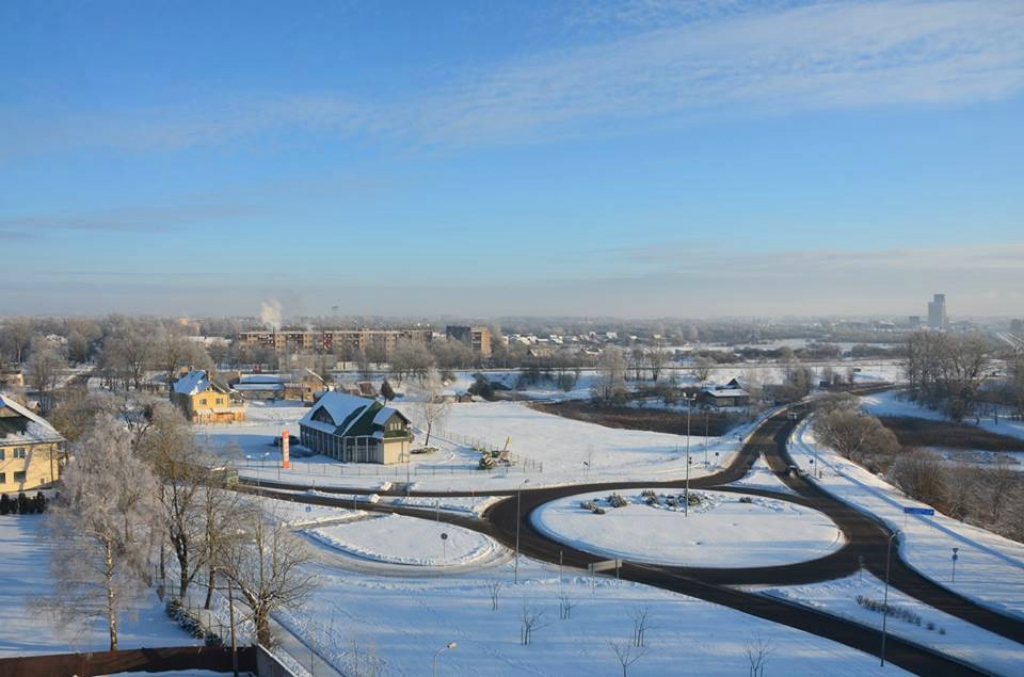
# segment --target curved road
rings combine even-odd
[[[731,569],[658,566],[623,561],[620,577],[719,604],[836,641],[873,655],[879,654],[881,632],[819,611],[731,587],[754,584],[793,585],[838,579],[857,572],[862,557],[866,568],[879,578],[883,578],[890,531],[878,520],[844,504],[805,479],[783,473],[792,462],[785,444],[795,424],[783,410],[763,422],[750,436],[729,467],[713,475],[689,480],[690,488],[758,494],[805,505],[828,515],[846,535],[847,545],[820,559],[788,565]],[[584,568],[601,558],[555,541],[533,528],[530,513],[549,501],[579,494],[637,488],[684,488],[684,480],[580,484],[522,490],[518,507],[514,490],[486,494],[510,497],[490,507],[481,519],[473,516],[441,513],[440,520],[487,534],[513,549],[518,522],[521,553],[539,560]],[[890,585],[928,605],[1020,643],[1024,643],[1024,622],[985,608],[925,578],[894,555],[890,569]],[[980,675],[989,674],[934,650],[890,635],[886,639],[886,660],[920,675]],[[324,494],[366,495],[372,493],[401,496],[405,493],[339,488],[319,488],[317,494],[290,492],[307,490],[309,486],[265,481],[258,487],[246,482],[241,490],[291,501],[352,508],[354,501]],[[744,477],[760,455],[796,495],[727,485]],[[433,509],[390,505],[360,500],[359,509],[435,519],[439,516]],[[470,492],[412,492],[412,496],[468,496]],[[799,419],[808,414],[806,407],[795,407]]]

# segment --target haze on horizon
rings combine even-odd
[[[1010,0],[872,1],[594,1],[259,3],[243,9],[232,3],[41,2],[0,5],[0,285],[0,314],[257,314],[262,301],[279,298],[289,314],[408,316],[617,316],[622,318],[811,315],[923,315],[932,293],[946,292],[952,316],[1024,316],[1024,4]]]

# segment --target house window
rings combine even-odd
[[[4,472],[0,472],[0,484],[5,484],[6,482],[6,473]]]
[[[26,448],[15,448],[13,458],[20,459],[26,459]]]
[[[223,404],[223,399],[219,397],[217,398],[216,399],[216,404],[219,404],[217,405]]]
[[[2,449],[0,449],[0,461],[4,461],[5,459],[6,450]]]
[[[17,471],[13,473],[13,481],[16,483],[24,483],[26,480],[26,471]]]
[[[204,405],[203,406],[207,405],[207,400],[208,399],[204,398],[200,400],[200,405]]]

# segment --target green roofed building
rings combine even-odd
[[[300,438],[302,445],[316,452],[343,462],[390,464],[408,461],[413,439],[409,420],[397,410],[384,406],[380,401],[334,392],[324,394],[300,421]]]

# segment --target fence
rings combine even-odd
[[[435,428],[430,435],[457,445],[474,449],[491,451],[504,449],[505,444],[497,444],[478,438],[462,435],[444,428]],[[524,472],[528,470],[543,472],[543,463],[517,453],[509,452],[508,456],[510,465],[523,467]],[[501,468],[491,468],[492,472]]]
[[[91,677],[122,672],[161,672],[199,670],[227,673],[232,672],[232,657],[230,648],[216,648],[189,646],[80,653],[33,656],[0,659],[0,677],[23,677],[27,675],[45,675],[55,677]],[[237,652],[239,669],[243,674],[257,671],[256,651],[254,647],[240,647]],[[285,676],[289,673],[268,673],[275,677]]]

